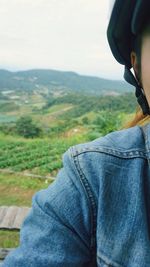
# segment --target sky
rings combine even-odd
[[[109,15],[111,8],[111,0],[25,0],[0,0],[0,68],[14,71],[32,69],[50,69],[76,72],[82,75],[88,75],[111,79],[116,79],[123,80],[123,65],[119,64],[114,58],[108,44],[106,32],[109,20]]]

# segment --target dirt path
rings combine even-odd
[[[18,175],[30,177],[44,179],[48,179],[55,180],[55,177],[49,176],[45,176],[37,175],[30,173],[17,172],[10,170],[0,169],[0,173],[6,173],[11,174],[12,173],[16,175]]]

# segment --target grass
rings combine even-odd
[[[46,180],[35,178],[20,176],[22,175],[4,173],[0,173],[0,206],[4,205],[9,206],[15,205],[18,206],[26,206],[30,207],[31,205],[32,198],[33,194],[42,189],[47,188],[49,184],[53,182],[52,180]]]
[[[53,105],[53,106],[48,108],[47,111],[48,114],[52,114],[51,113],[63,110],[65,108],[73,107],[73,105],[71,104],[67,104],[61,103],[63,104],[59,104]]]
[[[0,206],[7,205],[5,206],[10,206],[14,205],[19,206],[26,206],[31,207],[32,203],[32,198],[35,193],[40,190],[48,187],[53,181],[51,180],[45,180],[37,178],[33,178],[25,176],[15,173],[9,174],[11,173],[4,173],[0,172]],[[61,162],[61,156],[65,150],[73,144],[77,144],[81,143],[89,141],[88,140],[86,133],[81,132],[80,134],[76,134],[72,137],[71,130],[69,132],[68,130],[69,138],[62,137],[57,137],[50,140],[49,138],[45,138],[41,140],[40,138],[36,138],[36,140],[29,139],[27,140],[22,137],[5,136],[4,134],[0,133],[0,146],[2,150],[2,156],[5,151],[5,147],[7,144],[16,143],[16,148],[18,142],[21,142],[20,146],[22,146],[24,150],[27,145],[29,151],[30,146],[35,146],[35,148],[42,147],[42,144],[54,144],[54,150],[51,154],[59,156]],[[19,231],[0,230],[0,248],[16,248],[19,244],[19,235],[20,237]],[[123,122],[130,120],[133,116],[133,114],[126,116],[125,114],[121,114]],[[91,112],[83,116],[83,117],[87,116],[91,121],[95,118],[95,114]],[[49,109],[49,112],[57,112],[57,106]],[[35,168],[35,173],[40,175],[41,169]],[[54,176],[55,176],[55,171],[59,172],[58,170],[54,169]],[[80,120],[82,119],[82,115],[79,119]],[[99,133],[96,134],[100,135]]]
[[[0,248],[17,248],[15,247],[19,246],[20,240],[20,231],[15,230],[11,231],[7,230],[0,230]]]
[[[38,191],[42,189],[47,188],[52,181],[44,180],[36,178],[26,177],[21,176],[16,174],[17,175],[13,174],[0,173],[0,206],[10,206],[14,205],[19,206],[26,206],[31,207],[32,203],[32,196]],[[20,231],[14,230],[0,230],[0,248],[14,248],[18,246],[19,245],[19,241]]]

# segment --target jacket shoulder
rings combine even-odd
[[[86,151],[97,150],[102,150],[102,152],[108,152],[115,151],[120,153],[121,152],[130,152],[134,151],[145,152],[145,144],[143,135],[140,126],[135,126],[127,129],[123,129],[112,132],[100,137],[95,139],[92,141],[80,144],[77,144],[72,147],[71,146],[72,150],[73,156]]]

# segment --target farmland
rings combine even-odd
[[[56,178],[59,171],[63,166],[62,159],[62,155],[69,147],[80,143],[89,142],[110,132],[120,129],[126,121],[130,120],[134,117],[135,104],[133,94],[127,94],[119,96],[89,96],[75,93],[56,98],[50,98],[38,97],[37,103],[37,95],[27,96],[25,102],[17,99],[15,103],[11,99],[3,100],[3,105],[1,105],[0,128],[0,205],[12,206],[11,205],[32,207],[32,198],[35,193],[41,189],[47,188]],[[0,230],[0,247],[16,247],[19,243],[19,233]],[[37,132],[31,130],[28,124],[24,121],[20,124],[16,125],[18,121],[24,114],[30,117],[32,121],[28,120],[36,131],[36,126],[40,127],[39,135],[30,135]],[[24,134],[26,131],[26,137]]]

